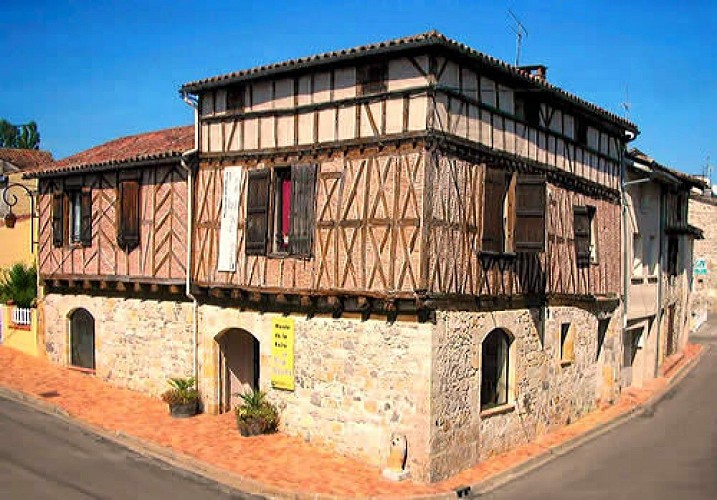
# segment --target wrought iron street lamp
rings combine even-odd
[[[31,223],[31,253],[37,241],[35,239],[34,222],[36,214],[35,209],[35,194],[25,185],[18,183],[10,183],[7,175],[0,174],[0,197],[4,203],[8,208],[8,212],[4,217],[5,226],[10,229],[14,228],[17,218],[16,214],[13,213],[13,207],[16,206],[19,200],[17,194],[10,191],[14,190],[19,191],[29,197],[31,209],[30,215]]]

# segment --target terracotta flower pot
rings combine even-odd
[[[195,400],[194,402],[183,404],[170,404],[169,407],[170,411],[170,415],[174,418],[187,418],[193,416],[197,414],[197,403]]]
[[[254,436],[260,435],[265,433],[266,429],[266,422],[261,419],[250,418],[245,420],[238,417],[237,420],[237,426],[239,431],[241,435],[245,437]]]

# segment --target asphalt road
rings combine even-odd
[[[704,326],[693,340],[710,345],[699,364],[650,411],[510,483],[480,497],[498,500],[509,499],[572,499],[628,499],[632,500],[653,499],[685,500],[698,499],[717,499],[717,327],[713,324]]]
[[[79,499],[215,499],[248,498],[188,473],[174,469],[156,460],[145,458],[54,417],[34,410],[21,404],[0,397],[0,498],[4,500]]]

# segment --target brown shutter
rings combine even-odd
[[[120,182],[119,199],[120,210],[118,220],[118,231],[117,240],[120,247],[127,251],[130,251],[139,245],[140,236],[139,232],[140,220],[140,215],[139,211],[140,207],[139,192],[140,188],[139,181],[135,180],[124,180]]]
[[[574,237],[577,260],[578,265],[582,266],[589,265],[590,259],[590,215],[588,207],[584,206],[574,206]]]
[[[90,188],[83,188],[81,195],[81,242],[83,246],[91,246],[92,236],[92,192]]]
[[[269,191],[269,169],[252,170],[248,174],[247,212],[246,221],[246,238],[245,247],[247,255],[265,255],[267,250],[268,213]]]
[[[483,215],[482,251],[499,253],[504,251],[503,243],[504,241],[503,234],[503,208],[506,189],[506,175],[504,171],[487,167],[486,171],[484,184]]]
[[[312,254],[314,223],[315,189],[317,165],[309,164],[307,165],[294,165],[291,172],[292,184],[292,197],[291,216],[290,253],[295,256],[309,258]]]
[[[516,193],[515,250],[521,252],[541,252],[545,250],[546,208],[546,188],[545,177],[538,175],[518,175]]]
[[[53,244],[56,247],[62,247],[64,243],[64,194],[60,192],[53,194],[52,214]]]

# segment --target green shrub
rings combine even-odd
[[[188,378],[174,378],[167,380],[171,388],[162,394],[162,400],[166,403],[171,405],[188,404],[199,400],[199,394],[195,386],[196,379],[193,376]]]
[[[32,307],[37,295],[37,276],[35,266],[27,266],[21,263],[17,263],[8,269],[0,271],[0,301],[4,302],[13,301],[16,306],[25,308]]]

